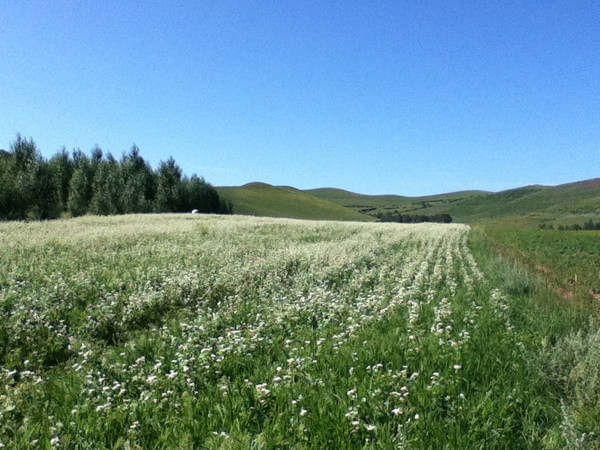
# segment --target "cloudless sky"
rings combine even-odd
[[[21,0],[1,2],[0,27],[0,148],[8,149],[18,133],[33,140],[47,159],[63,147],[89,152],[96,144],[118,158],[135,143],[153,167],[172,155],[186,174],[197,173],[216,186],[239,185],[253,181],[307,188],[331,186],[369,194],[425,195],[469,189],[500,190],[531,184],[558,184],[600,176],[600,4],[599,0],[507,1],[372,1],[334,0],[212,1]]]

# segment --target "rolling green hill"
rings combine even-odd
[[[587,218],[600,218],[600,178],[554,186],[528,186],[494,193],[482,191],[467,191],[423,197],[381,196],[360,195],[337,189],[324,188],[305,191],[313,195],[325,199],[346,207],[372,214],[387,212],[418,215],[450,214],[455,221],[460,222],[473,223],[488,219],[507,219],[527,222],[557,224],[580,223]]]
[[[234,213],[238,214],[275,217],[284,217],[304,219],[331,220],[346,220],[369,221],[375,220],[375,218],[350,208],[345,207],[330,201],[322,199],[291,187],[278,187],[263,183],[252,183],[237,187],[218,187],[217,190],[220,196],[232,203]]]
[[[536,225],[543,223],[557,226],[584,222],[589,219],[600,220],[600,178],[554,186],[533,185],[499,192],[466,191],[419,197],[409,197],[397,195],[365,195],[334,188],[323,188],[302,191],[291,187],[277,187],[262,183],[252,183],[239,187],[217,187],[219,194],[232,203],[234,213],[261,216],[341,220],[375,220],[374,216],[379,213],[432,216],[442,214],[449,214],[455,222],[475,223],[490,219]]]
[[[435,206],[441,208],[440,212],[446,212],[444,209],[449,205],[461,201],[472,199],[476,199],[490,194],[488,192],[482,191],[468,191],[419,197],[409,197],[397,195],[368,195],[358,194],[339,189],[331,188],[322,188],[304,191],[320,198],[325,199],[343,206],[371,214],[387,210],[397,210],[401,212],[411,213]]]

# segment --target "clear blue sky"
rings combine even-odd
[[[95,144],[119,157],[135,142],[153,166],[172,155],[187,174],[198,173],[217,186],[259,181],[302,188],[333,186],[358,192],[421,195],[469,189],[499,190],[531,184],[557,184],[600,176],[600,1],[528,1],[291,1],[204,1],[22,0],[3,2],[0,17],[0,147],[7,148],[18,133],[33,138],[46,158],[62,148],[90,151]]]

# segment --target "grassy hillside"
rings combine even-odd
[[[490,193],[483,191],[466,191],[428,196],[416,197],[409,197],[397,195],[365,195],[334,188],[320,188],[304,191],[310,194],[350,208],[365,210],[372,208],[392,209],[399,208],[413,208],[423,203],[433,204],[442,203],[451,203],[463,199],[485,195]]]
[[[288,187],[277,187],[262,183],[251,183],[240,187],[221,187],[217,188],[219,195],[232,203],[235,214],[275,217],[284,217],[304,219],[333,220],[349,220],[368,221],[375,219],[360,212],[323,199],[313,196],[294,188]]]
[[[321,188],[303,191],[319,198],[324,199],[343,206],[360,210],[368,210],[372,208],[399,207],[411,202],[411,198],[397,195],[364,195],[340,189],[332,188]]]
[[[551,187],[534,185],[494,193],[483,191],[466,191],[419,197],[409,197],[397,195],[364,195],[333,188],[325,188],[302,191],[291,187],[277,187],[262,183],[253,183],[238,187],[217,187],[219,194],[233,204],[234,213],[249,215],[311,219],[351,220],[374,220],[373,216],[379,213],[394,213],[406,215],[421,215],[430,216],[449,213],[455,222],[476,223],[491,219],[498,221],[536,226],[541,223],[555,226],[582,223],[589,219],[600,220],[600,178]]]
[[[556,225],[575,223],[580,223],[589,218],[597,219],[600,215],[600,179],[594,179],[551,187],[545,186],[528,186],[495,193],[480,191],[469,191],[423,197],[381,196],[360,195],[337,189],[318,189],[306,191],[310,194],[356,210],[373,214],[378,212],[393,211],[403,214],[433,215],[446,213],[451,215],[455,221],[473,223],[488,219],[507,219],[534,224],[545,223]]]

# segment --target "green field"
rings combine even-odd
[[[504,224],[496,222],[489,222],[484,228],[488,239],[497,252],[515,261],[530,272],[535,273],[546,280],[559,295],[572,303],[579,303],[600,298],[597,294],[600,289],[600,231],[563,231],[547,229],[542,230],[523,227],[509,227]],[[600,302],[596,301],[595,307],[600,307]]]
[[[50,222],[0,223],[0,305],[4,319],[0,325],[0,447],[16,448],[595,448],[598,444],[600,416],[600,334],[590,318],[595,310],[591,299],[570,306],[548,282],[494,253],[504,243],[533,255],[547,243],[544,229],[516,235],[488,227],[471,230],[467,225],[363,223],[173,214],[88,217]],[[575,243],[564,252],[578,252]],[[543,241],[529,243],[537,234]]]

